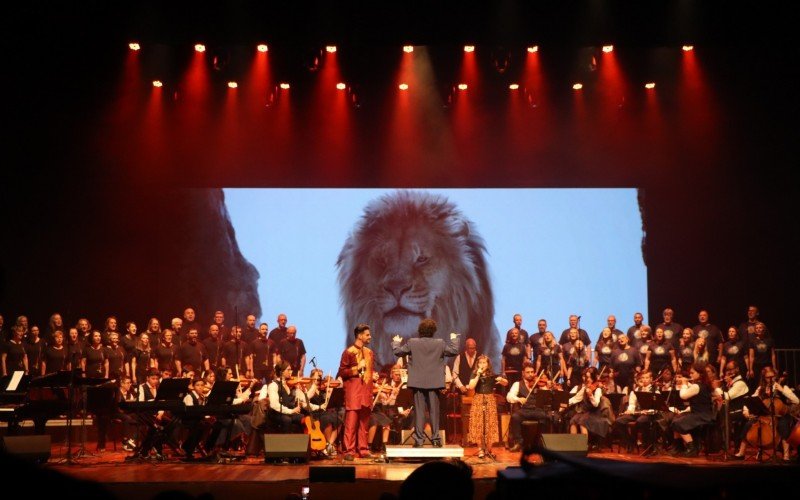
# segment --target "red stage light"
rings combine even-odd
[[[408,89],[409,87],[409,85],[405,83],[402,83],[398,85],[398,88],[402,91],[404,91]]]
[[[583,87],[582,83],[574,83],[572,87],[575,90],[581,90]]]
[[[682,50],[686,52],[692,51],[694,49],[693,45],[683,45]]]
[[[403,47],[403,51],[406,53],[411,53],[414,51],[414,47],[411,45],[406,45]]]
[[[539,49],[537,45],[533,45],[535,46],[531,46],[527,47],[527,52],[530,53],[534,53],[538,52],[538,48]]]
[[[337,47],[332,45],[328,46],[326,46],[326,51],[329,53],[334,53],[337,51]]]
[[[346,88],[346,84],[342,82],[336,84],[336,88],[339,90],[345,90]]]
[[[260,44],[256,47],[258,51],[263,53],[268,52],[268,46],[265,44]]]
[[[228,85],[229,88],[234,89],[238,88],[238,83],[234,81],[229,81],[227,85]]]
[[[154,80],[152,83],[153,87],[160,88],[164,85],[163,84],[160,80]]]
[[[645,84],[645,88],[648,89],[654,89],[656,85],[654,82],[648,82]]]
[[[465,45],[464,48],[464,52],[470,53],[475,51],[475,46],[471,45]]]
[[[131,42],[130,44],[129,42],[129,49],[133,51],[139,51],[141,48],[139,43],[135,42]]]
[[[602,51],[605,53],[609,53],[613,51],[613,45],[606,45],[602,47]]]
[[[512,90],[518,90],[519,88],[519,84],[515,83],[513,83],[509,85],[509,89]]]
[[[280,88],[286,90],[290,88],[290,84],[284,82],[279,84]]]
[[[463,91],[468,89],[468,85],[465,83],[461,83],[457,85],[458,89]]]
[[[197,43],[194,47],[197,52],[205,52],[206,48],[205,45]]]

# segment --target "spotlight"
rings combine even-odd
[[[235,81],[229,81],[227,85],[228,85],[229,88],[234,89],[238,88],[238,83]]]
[[[468,85],[465,83],[461,83],[457,85],[458,89],[463,91],[468,89]]]
[[[583,87],[582,83],[574,83],[572,87],[575,90],[581,90]]]
[[[648,82],[645,84],[645,88],[648,89],[654,89],[656,85],[654,82]]]
[[[268,46],[265,44],[260,44],[256,47],[258,51],[263,53],[268,52]]]
[[[328,45],[330,46],[326,46],[326,51],[329,53],[333,53],[337,52],[337,47],[332,45]]]
[[[612,52],[614,48],[613,45],[605,45],[602,47],[602,51],[605,53],[610,53]]]
[[[404,91],[408,89],[409,87],[410,86],[406,83],[402,83],[398,85],[399,90]]]
[[[203,44],[202,44],[199,43],[194,46],[196,52],[201,52],[199,53],[205,52],[206,48],[207,47]]]
[[[159,80],[154,80],[152,83],[153,87],[159,88],[163,87],[163,83]]]
[[[533,45],[535,46],[531,46],[527,47],[527,52],[530,53],[537,53],[539,49],[537,45]]]
[[[515,83],[511,83],[508,88],[511,90],[518,90],[519,88],[519,84]]]
[[[683,51],[686,52],[692,51],[694,49],[693,45],[683,45],[682,48]]]
[[[406,53],[411,53],[414,51],[414,47],[411,45],[406,45],[403,47],[403,51]]]
[[[139,51],[141,48],[139,43],[135,42],[132,42],[128,44],[130,50],[135,51]]]
[[[290,89],[290,84],[285,82],[283,82],[279,85],[281,89],[286,90]]]
[[[464,48],[464,52],[470,53],[475,51],[475,46],[473,45],[465,45]]]
[[[346,84],[342,82],[336,84],[336,88],[339,90],[345,90],[346,88]]]

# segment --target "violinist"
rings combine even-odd
[[[315,418],[320,423],[320,427],[326,439],[327,446],[323,452],[324,456],[331,458],[337,455],[334,443],[338,436],[338,431],[344,420],[343,416],[337,408],[329,408],[328,405],[333,389],[341,386],[341,379],[323,378],[323,371],[318,368],[313,368],[310,374],[311,384],[306,394],[309,399],[309,408]]]
[[[714,421],[710,382],[705,368],[705,364],[696,362],[689,371],[689,379],[679,378],[677,386],[681,400],[689,401],[689,409],[676,416],[671,424],[676,440],[679,436],[686,449],[681,452],[677,445],[672,454],[688,457],[697,457],[699,450],[697,444],[693,439],[691,432],[704,425],[708,425]]]
[[[632,452],[638,434],[640,430],[645,440],[651,434],[647,432],[652,424],[655,417],[653,414],[646,414],[642,412],[637,399],[636,392],[659,392],[653,384],[653,378],[652,374],[649,370],[638,373],[637,382],[633,390],[627,396],[627,406],[624,412],[617,417],[613,425],[625,439],[628,454]],[[655,451],[652,446],[648,446],[649,449]],[[633,427],[629,424],[636,423]],[[647,444],[654,445],[654,443]]]
[[[268,417],[271,422],[280,433],[295,433],[300,432],[300,426],[302,418],[301,409],[303,398],[298,388],[290,386],[289,382],[292,378],[292,367],[287,363],[282,361],[276,365],[276,371],[278,375],[267,387],[267,392],[269,399],[269,406]],[[264,399],[262,394],[259,399]]]
[[[541,429],[547,421],[548,417],[545,411],[535,407],[535,400],[532,394],[538,390],[539,381],[542,379],[543,373],[537,378],[533,364],[527,361],[523,364],[522,380],[513,383],[506,397],[507,401],[511,404],[518,404],[519,408],[512,413],[510,424],[511,447],[508,451],[515,452],[520,451],[522,438],[522,422],[528,420],[534,420],[539,422]]]
[[[182,446],[185,456],[185,461],[193,461],[195,450],[199,444],[202,434],[215,427],[213,432],[215,439],[219,434],[221,427],[207,417],[199,416],[188,416],[181,419],[188,431],[187,438],[183,441]],[[192,380],[191,390],[184,398],[184,406],[203,406],[206,404],[207,392],[205,385],[205,381],[201,378]],[[211,448],[205,448],[207,451]]]
[[[382,426],[382,438],[380,452],[385,453],[385,446],[388,441],[390,431],[393,427],[406,428],[411,426],[409,419],[412,408],[398,408],[396,404],[397,395],[405,385],[402,381],[400,368],[394,367],[391,372],[391,380],[380,384],[376,385],[375,405],[371,414],[367,440],[374,445],[374,440],[377,433],[377,427]]]
[[[800,403],[800,400],[788,385],[782,385],[781,380],[776,380],[776,372],[770,367],[764,367],[761,372],[761,380],[759,385],[753,393],[753,397],[757,397],[763,400],[766,406],[774,411],[777,434],[782,443],[783,460],[787,462],[790,460],[790,444],[786,441],[792,430],[793,418],[789,413],[783,410],[789,404],[795,405]],[[743,409],[743,415],[747,419],[742,434],[743,438],[738,451],[733,458],[740,460],[744,460],[747,441],[745,437],[752,426],[756,423],[757,419],[751,419],[750,413],[746,405]],[[767,433],[771,432],[771,425]]]
[[[569,400],[569,406],[576,405],[576,412],[570,421],[570,433],[575,434],[579,433],[604,439],[610,430],[612,413],[608,399],[604,397],[597,368],[589,367],[584,370],[582,378],[582,384],[573,388],[572,393],[574,394]]]
[[[741,434],[741,430],[744,423],[743,410],[743,401],[749,392],[749,388],[741,376],[738,363],[734,360],[729,360],[725,366],[723,384],[720,390],[723,400],[728,402],[728,412],[731,429],[730,435],[734,437],[735,445],[736,449],[740,446]]]

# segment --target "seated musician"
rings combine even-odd
[[[401,413],[396,405],[396,398],[401,389],[406,387],[402,380],[401,369],[394,367],[392,371],[391,382],[375,385],[376,397],[369,424],[368,435],[368,442],[374,444],[378,426],[382,427],[381,453],[385,453],[385,446],[388,441],[391,429],[399,430],[405,428],[411,428],[413,424],[410,419],[411,408],[404,408]]]
[[[137,421],[132,415],[121,412],[118,406],[120,402],[130,402],[138,400],[134,392],[131,378],[124,374],[119,380],[119,387],[115,395],[115,404],[111,414],[111,418],[118,420],[122,423],[122,442],[123,450],[128,451],[134,451],[136,442],[137,432]]]
[[[685,447],[685,451],[681,451],[677,445],[671,454],[689,457],[697,457],[699,449],[692,436],[691,432],[714,421],[711,391],[712,391],[704,363],[695,362],[690,369],[688,380],[682,376],[678,377],[676,386],[679,390],[680,398],[689,402],[689,408],[675,417],[671,425],[675,438],[680,438]]]
[[[147,430],[136,454],[139,457],[144,458],[150,455],[151,449],[155,449],[155,458],[159,460],[163,460],[163,444],[162,440],[158,438],[158,434],[162,427],[165,419],[165,412],[162,410],[151,416],[148,420]],[[146,373],[146,381],[139,386],[138,393],[139,402],[155,401],[160,380],[160,375],[157,369],[151,367]]]
[[[527,360],[523,365],[522,370],[522,380],[513,383],[506,397],[507,401],[511,404],[520,404],[519,408],[512,413],[510,424],[511,446],[509,451],[514,452],[520,451],[522,438],[522,423],[526,420],[536,420],[542,427],[547,421],[548,417],[544,410],[535,407],[535,400],[531,393],[537,392],[537,377],[533,364]]]
[[[734,446],[738,449],[740,445],[741,435],[741,430],[744,424],[743,407],[743,401],[749,392],[749,387],[742,377],[738,363],[734,360],[729,360],[724,367],[724,373],[723,384],[718,391],[719,395],[728,403],[728,410],[730,430],[730,435],[734,440]]]
[[[203,434],[209,432],[209,437],[203,450],[210,451],[218,436],[221,430],[221,425],[213,419],[207,416],[197,415],[192,417],[186,416],[182,420],[188,431],[187,437],[182,444],[182,448],[185,454],[185,458],[190,461],[194,459],[194,454]],[[205,406],[207,398],[207,392],[204,380],[200,378],[192,380],[191,389],[185,397],[183,401],[184,405],[188,407],[199,406]]]
[[[299,390],[295,387],[290,387],[288,382],[292,377],[292,368],[288,363],[281,361],[276,366],[277,377],[269,384],[263,387],[257,400],[269,398],[268,418],[279,433],[299,433],[302,418],[301,409],[303,398]]]
[[[637,437],[640,430],[646,444],[654,446],[656,444],[647,442],[651,435],[649,431],[652,423],[655,418],[655,414],[644,414],[639,404],[635,392],[658,392],[652,384],[652,373],[648,370],[639,373],[634,388],[627,396],[628,400],[626,410],[616,418],[614,426],[625,439],[627,452],[631,453]],[[647,447],[654,451],[654,447],[649,446]],[[636,426],[631,427],[632,422]]]
[[[575,434],[579,433],[602,438],[606,437],[610,429],[612,413],[608,399],[604,397],[598,376],[598,371],[594,366],[584,369],[583,376],[583,383],[571,391],[574,395],[569,400],[569,406],[576,405],[576,414],[570,419],[570,433]]]
[[[772,404],[771,400],[780,401],[782,406],[790,404],[795,405],[800,404],[800,400],[788,385],[782,385],[780,381],[775,378],[776,374],[772,367],[766,366],[761,371],[761,382],[751,396],[761,398],[769,408]],[[776,417],[776,426],[777,434],[781,441],[782,445],[783,461],[790,462],[791,454],[790,445],[787,441],[794,425],[794,418],[788,413]],[[743,410],[743,415],[747,419],[743,429],[741,443],[738,451],[733,457],[738,460],[744,460],[747,441],[746,437],[749,431],[759,419],[751,416],[749,409],[745,406]],[[775,403],[773,407],[777,410],[779,404]]]
[[[230,431],[230,436],[220,434],[215,443],[208,441],[209,446],[205,448],[210,451],[212,445],[221,446],[226,444],[226,438],[229,437],[233,440],[242,439],[252,431],[252,415],[249,414],[237,413],[232,420],[228,418],[218,418],[223,430]],[[257,381],[251,379],[240,378],[240,383],[236,390],[232,405],[241,405],[250,402],[252,393],[255,388],[252,384]],[[227,368],[225,378],[226,381],[234,380],[232,370]],[[213,389],[206,384],[207,395],[211,393]]]
[[[338,408],[329,408],[328,403],[334,388],[343,386],[340,378],[334,379],[330,378],[324,379],[322,370],[318,368],[314,368],[311,372],[310,377],[312,382],[307,392],[309,400],[309,408],[315,419],[319,421],[321,429],[326,439],[327,444],[323,454],[327,457],[331,458],[338,455],[334,444],[338,436],[340,426],[343,424],[343,412]]]

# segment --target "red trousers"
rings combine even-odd
[[[369,452],[368,433],[369,420],[371,413],[371,408],[362,406],[359,410],[346,410],[345,414],[344,431],[344,452],[346,453],[363,455]]]

